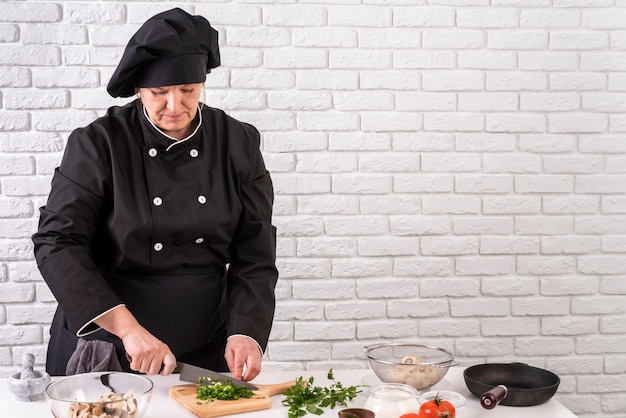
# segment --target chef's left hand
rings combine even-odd
[[[255,341],[248,337],[235,335],[229,338],[226,345],[225,358],[231,374],[234,378],[249,381],[255,378],[261,372],[261,365],[262,355]]]

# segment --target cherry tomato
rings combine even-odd
[[[455,409],[452,403],[446,400],[442,399],[437,395],[435,398],[426,402],[421,405],[419,411],[418,418],[455,418]]]

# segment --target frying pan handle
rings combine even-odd
[[[493,409],[501,401],[507,396],[508,390],[505,385],[499,385],[482,394],[480,398],[480,402],[484,409]]]

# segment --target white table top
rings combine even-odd
[[[452,367],[442,381],[431,389],[436,390],[449,390],[460,393],[467,399],[466,404],[457,409],[457,418],[531,418],[541,417],[562,418],[577,418],[574,414],[553,398],[541,405],[525,407],[498,406],[491,410],[485,410],[480,404],[478,398],[470,393],[463,380],[462,367]],[[153,397],[146,418],[194,418],[195,416],[170,397],[168,393],[169,387],[181,384],[176,374],[169,376],[150,376],[155,386]],[[46,401],[28,402],[18,402],[8,390],[6,379],[0,379],[0,403],[3,416],[14,418],[52,417]],[[306,380],[313,375],[315,386],[327,386],[331,383],[326,379],[327,371],[283,371],[281,372],[263,372],[253,382],[264,384],[280,383],[302,377]],[[345,386],[358,385],[373,385],[381,383],[371,369],[363,370],[333,370],[335,378]],[[283,395],[273,396],[273,404],[271,409],[238,414],[229,416],[236,418],[287,418],[287,408],[281,404]],[[350,406],[363,406],[367,398],[367,390],[350,403]],[[325,410],[321,417],[336,418],[339,408]],[[304,417],[314,418],[318,416],[309,414]]]

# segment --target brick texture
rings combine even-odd
[[[275,223],[278,228],[278,304],[264,367],[271,369],[317,369],[366,366],[362,346],[390,339],[432,344],[451,349],[463,364],[481,363],[485,358],[522,361],[556,371],[563,381],[556,397],[581,418],[619,418],[626,416],[626,14],[625,0],[312,0],[279,5],[267,1],[189,0],[179,7],[206,16],[219,31],[223,64],[207,77],[206,102],[256,126],[262,131],[264,156],[275,183]],[[42,365],[55,301],[37,270],[30,240],[69,132],[92,121],[109,106],[125,102],[108,98],[105,87],[129,37],[146,18],[170,6],[154,1],[105,2],[53,1],[3,2],[0,23],[0,376],[15,372],[25,351],[34,353]]]

